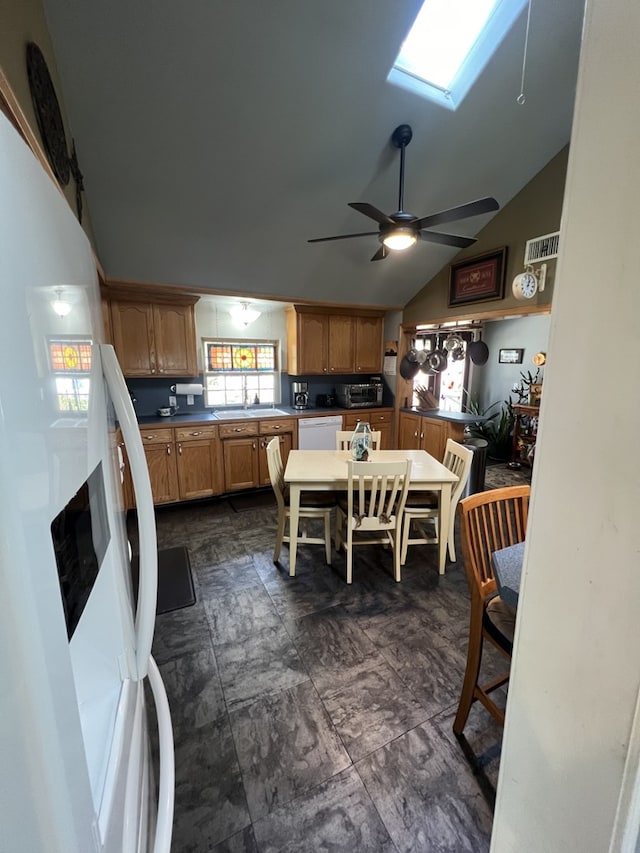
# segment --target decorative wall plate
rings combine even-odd
[[[28,78],[32,98],[42,141],[53,171],[61,186],[66,186],[70,178],[70,165],[63,121],[58,101],[45,59],[39,47],[34,42],[29,42],[26,49]]]

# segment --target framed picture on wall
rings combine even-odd
[[[505,349],[499,349],[499,363],[508,364],[521,364],[523,361],[524,348],[517,348]]]
[[[455,263],[450,265],[449,300],[449,307],[464,304],[504,298],[504,293],[506,266],[506,246],[491,252]]]

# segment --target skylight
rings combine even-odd
[[[422,7],[404,43],[388,77],[389,81],[437,102],[450,109],[456,110],[528,0],[424,0]]]

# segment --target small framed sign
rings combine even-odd
[[[504,292],[506,261],[506,246],[479,256],[450,265],[449,301],[449,307],[463,304],[504,298]]]
[[[521,364],[523,361],[524,348],[517,348],[505,349],[499,349],[499,363],[510,364]]]

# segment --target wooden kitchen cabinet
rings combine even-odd
[[[157,301],[129,296],[125,297],[110,297],[111,328],[114,346],[124,375],[130,377],[189,377],[197,374],[197,358],[194,307],[196,297],[167,297],[161,301],[159,296]]]
[[[421,449],[421,417],[417,415],[401,412],[399,420],[399,428],[398,443],[399,449]]]
[[[399,449],[422,449],[438,460],[443,460],[447,441],[450,438],[459,443],[464,443],[464,423],[405,412],[401,412],[399,420]]]
[[[380,449],[385,450],[393,449],[394,445],[393,440],[393,410],[360,410],[356,413],[350,413],[343,416],[343,430],[354,430],[360,421],[369,423],[372,431],[380,431],[381,435],[381,440]]]
[[[355,318],[347,315],[329,315],[328,320],[328,367],[330,373],[343,374],[348,374],[353,372],[355,360]]]
[[[153,304],[153,324],[155,336],[156,373],[166,376],[189,377],[197,375],[197,360],[195,322],[193,305]]]
[[[217,426],[206,426],[200,427],[195,425],[185,429],[175,429],[175,444],[179,493],[180,501],[213,496],[221,494],[224,490],[223,464],[221,447]]]
[[[279,436],[281,458],[285,469],[290,450],[295,446],[294,438],[296,430],[296,421],[292,419],[280,419],[272,418],[260,422],[259,429],[260,434],[259,451],[259,475],[260,485],[270,485],[266,448],[274,436]]]
[[[380,312],[359,312],[354,309],[332,310],[325,311],[307,306],[295,306],[287,310],[287,342],[288,370],[291,375],[345,375],[359,373],[377,373],[382,371],[383,349],[383,329],[384,315]]]
[[[170,503],[179,500],[179,490],[173,429],[141,430],[141,437],[148,467],[154,504]]]
[[[223,451],[224,485],[225,492],[229,492],[256,487],[260,484],[259,479],[259,421],[237,421],[227,424],[220,424],[219,430]]]
[[[383,318],[374,316],[357,316],[355,320],[354,373],[378,373],[382,371],[383,348]]]

